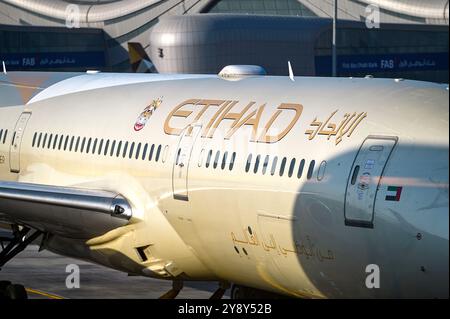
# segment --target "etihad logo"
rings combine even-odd
[[[146,107],[142,113],[139,116],[134,126],[134,131],[138,131],[142,130],[145,126],[150,117],[151,117],[156,110],[160,106],[162,102],[162,98],[158,98],[158,99],[152,101],[152,103]]]
[[[181,135],[185,127],[191,124],[201,121],[205,124],[200,135],[204,138],[212,138],[221,123],[225,121],[232,121],[230,126],[226,131],[224,135],[224,139],[230,139],[237,131],[246,126],[252,127],[251,142],[268,143],[274,143],[279,141],[287,135],[298,121],[303,111],[303,107],[301,104],[287,103],[281,103],[275,110],[268,120],[263,123],[261,118],[266,108],[266,104],[258,105],[254,102],[250,102],[240,111],[233,111],[239,106],[239,101],[225,100],[188,99],[177,106],[169,113],[164,124],[164,130],[167,135]],[[176,126],[172,124],[176,118],[186,119],[182,125]],[[203,118],[205,114],[210,108],[216,109],[213,115],[208,118]],[[283,126],[281,130],[277,126],[276,134],[273,133],[274,129],[274,123],[278,121]],[[190,135],[192,130],[191,128],[186,134]],[[194,112],[195,116],[191,116]]]

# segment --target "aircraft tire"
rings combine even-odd
[[[5,292],[7,298],[13,300],[21,300],[28,299],[28,296],[24,286],[23,285],[15,284],[11,284],[7,286]]]

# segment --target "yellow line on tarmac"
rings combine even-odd
[[[66,298],[57,295],[44,292],[39,290],[28,288],[24,289],[29,293],[40,295],[46,297],[48,297],[50,299],[64,299]]]

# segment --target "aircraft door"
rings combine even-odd
[[[16,124],[12,141],[10,148],[10,171],[14,173],[20,173],[20,153],[22,140],[24,133],[26,127],[30,117],[31,117],[31,113],[27,112],[23,112],[20,116]]]
[[[344,212],[345,212],[345,225],[352,226],[373,228],[374,216],[374,206],[379,185],[383,172],[391,153],[397,142],[397,137],[391,137],[369,136],[364,141],[354,161],[347,184]]]
[[[190,160],[193,148],[196,140],[200,134],[201,130],[201,125],[191,125],[186,127],[181,135],[174,162],[173,169],[172,181],[173,185],[173,193],[174,199],[176,199],[188,201],[188,176]]]

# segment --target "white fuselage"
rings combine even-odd
[[[129,224],[98,237],[87,240],[65,237],[62,231],[48,240],[47,247],[55,252],[89,260],[130,273],[165,278],[182,278],[188,280],[220,280],[299,297],[389,297],[448,297],[448,110],[448,91],[442,86],[420,82],[370,79],[297,78],[295,82],[283,77],[251,77],[236,81],[228,81],[216,76],[175,77],[152,75],[119,75],[94,74],[76,76],[44,89],[25,105],[0,105],[0,128],[9,132],[4,144],[0,141],[0,180],[116,191],[129,200],[135,212]],[[29,113],[19,146],[11,140],[22,113]],[[371,268],[375,264],[380,272],[380,287],[371,289],[365,284]],[[151,113],[143,111],[154,102]]]

